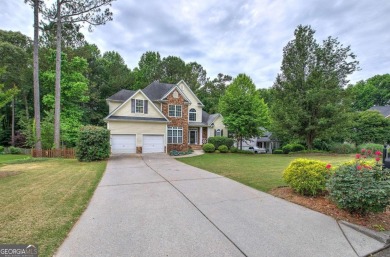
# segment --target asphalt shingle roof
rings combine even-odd
[[[125,101],[135,93],[135,92],[136,91],[123,89],[108,98],[108,100],[123,101]]]
[[[155,101],[160,99],[174,87],[177,85],[173,84],[169,84],[157,82],[154,82],[152,83],[142,90],[147,96],[150,100]]]
[[[385,117],[389,117],[390,115],[390,107],[389,105],[387,106],[375,106],[370,108],[369,110],[374,110],[378,111]]]

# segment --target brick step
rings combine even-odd
[[[190,145],[191,149],[194,150],[202,150],[202,145]]]

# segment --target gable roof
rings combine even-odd
[[[164,97],[166,93],[173,89],[173,88],[177,86],[174,84],[170,84],[162,83],[155,81],[142,90],[148,97],[150,100],[155,101],[160,100]]]
[[[177,85],[181,84],[181,83],[185,85],[189,91],[193,96],[196,100],[198,105],[203,106],[204,106],[203,104],[191,89],[184,80],[182,80],[178,82]]]
[[[378,111],[386,118],[390,118],[390,105],[386,105],[388,106],[374,106],[369,109],[370,110]]]
[[[131,90],[121,89],[123,90],[121,90],[108,98],[107,99],[107,100],[116,101],[125,101],[131,97],[137,91]]]
[[[131,97],[135,95],[138,93],[143,94],[146,99],[150,101],[150,100],[146,94],[141,90],[137,90],[128,98],[114,110],[105,118],[104,119],[104,120],[113,119],[118,119],[118,117],[126,117],[124,116],[115,116],[114,114],[120,109],[124,106],[125,106],[127,102],[128,102],[133,98]],[[161,112],[153,103],[151,107],[155,109],[162,117],[163,121],[164,119],[166,123],[168,120],[162,112]],[[151,119],[147,117],[140,117],[135,119],[140,120],[146,120],[150,121]],[[122,90],[117,93],[119,93],[124,90]],[[127,90],[125,91],[129,91],[131,90]],[[134,118],[130,118],[133,119],[134,121]],[[117,101],[119,101],[118,99]]]
[[[219,113],[215,114],[211,114],[211,115],[206,112],[207,111],[202,110],[202,123],[207,125],[211,125],[220,115]]]

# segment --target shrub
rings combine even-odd
[[[382,153],[384,146],[380,144],[366,143],[368,144],[363,144],[358,146],[357,149],[357,151],[362,153],[366,153],[370,156],[373,156],[376,151],[381,151]]]
[[[304,159],[296,159],[290,163],[286,170],[284,170],[283,174],[283,178],[286,183],[294,190],[298,193],[304,195],[309,195],[314,196],[322,192],[326,189],[326,180],[328,176],[329,171],[327,168],[327,163],[321,161]]]
[[[78,138],[76,148],[76,156],[79,161],[91,161],[102,160],[108,158],[110,154],[110,134],[109,130],[101,127],[93,126],[85,126],[80,128],[80,130],[78,134]]]
[[[381,170],[379,164],[373,167],[367,166],[362,166],[354,164],[350,165],[343,165],[336,169],[334,174],[329,180],[327,184],[331,199],[336,203],[338,207],[346,210],[352,213],[358,213],[364,215],[370,212],[383,212],[390,203],[390,169]]]
[[[233,153],[237,153],[238,152],[238,148],[233,146],[230,148],[230,152]]]
[[[10,153],[13,154],[21,154],[22,152],[20,148],[11,146],[9,149]]]
[[[330,150],[331,152],[339,154],[347,154],[354,153],[356,152],[356,148],[353,144],[347,143],[333,143],[332,145],[331,143]]]
[[[209,137],[208,139],[208,143],[210,143],[214,145],[217,150],[220,147],[218,146],[224,145],[228,147],[229,149],[233,146],[234,142],[234,140],[230,138],[226,137],[218,136],[214,136],[216,137]]]
[[[283,150],[281,149],[275,149],[275,151],[274,149],[272,153],[275,154],[283,154]]]
[[[313,148],[317,150],[326,151],[330,151],[330,146],[329,142],[319,139],[315,139],[313,142]]]
[[[183,151],[171,150],[169,153],[169,155],[174,156],[188,155],[194,152],[193,151],[193,150],[189,148],[187,151]]]
[[[358,213],[364,215],[370,212],[383,212],[390,203],[390,169],[382,169],[380,162],[380,156],[383,154],[379,151],[376,151],[374,160],[367,159],[368,155],[367,151],[363,151],[362,154],[356,154],[356,160],[352,162],[349,162],[337,168],[329,180],[327,184],[331,199],[337,204],[339,208],[345,209],[352,213]]]
[[[254,154],[254,152],[249,150],[238,150],[237,153],[246,154]]]
[[[215,146],[211,143],[206,143],[208,144],[204,144],[202,148],[204,152],[205,151],[207,153],[213,153],[215,150]]]
[[[228,151],[228,147],[226,145],[222,145],[218,147],[219,152],[222,153],[227,153]]]
[[[295,143],[291,144],[288,144],[282,147],[283,153],[287,154],[291,152],[294,152],[301,151],[305,150],[305,147],[303,145]]]
[[[4,147],[5,146],[0,146],[0,154],[4,154],[4,149],[5,151]]]

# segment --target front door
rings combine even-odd
[[[198,131],[196,130],[189,130],[189,144],[198,144]]]

